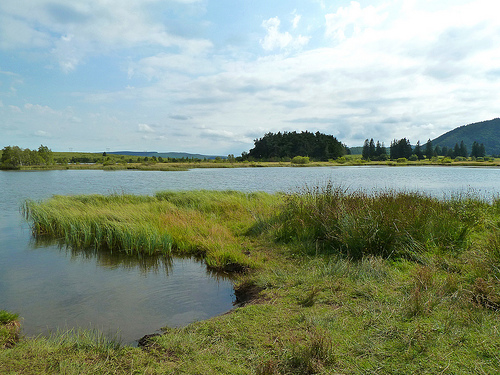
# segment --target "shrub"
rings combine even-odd
[[[404,158],[399,158],[397,159],[397,163],[406,163],[407,161],[407,159],[403,157]]]
[[[299,164],[303,165],[304,164],[308,164],[310,162],[309,157],[297,156],[295,156],[291,161],[292,164]]]

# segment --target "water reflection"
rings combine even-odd
[[[172,269],[173,265],[173,257],[166,255],[155,255],[135,253],[131,254],[121,251],[115,251],[101,247],[98,249],[94,247],[74,247],[66,244],[63,240],[51,238],[50,236],[33,236],[30,244],[32,249],[58,248],[60,252],[70,257],[71,261],[84,260],[92,260],[96,262],[98,266],[110,269],[116,269],[121,268],[125,270],[139,269],[143,274],[164,272],[168,276]]]
[[[111,337],[118,333],[124,343],[132,344],[143,335],[154,332],[161,327],[176,327],[224,313],[233,307],[234,298],[232,281],[229,275],[210,271],[200,259],[173,257],[162,255],[127,254],[123,252],[92,248],[78,248],[67,245],[62,240],[44,236],[34,237],[31,233],[24,262],[14,270],[0,266],[0,276],[9,282],[0,285],[0,306],[4,305],[13,311],[19,312],[23,319],[23,333],[28,336],[54,332],[58,329],[89,328],[101,330]],[[2,304],[2,300],[8,301],[9,305]]]
[[[66,244],[63,240],[54,238],[49,236],[37,236],[33,235],[30,242],[30,247],[37,250],[42,249],[44,250],[57,248],[59,252],[65,254],[72,261],[94,261],[99,266],[108,269],[120,269],[127,270],[138,269],[140,273],[145,275],[149,273],[156,274],[163,272],[167,277],[172,272],[175,259],[183,259],[203,264],[202,258],[197,258],[193,256],[172,256],[164,254],[146,254],[140,253],[128,254],[123,251],[118,251],[102,247],[77,247]],[[206,268],[206,274],[216,280],[220,281],[224,280],[231,281],[235,278],[229,273]]]

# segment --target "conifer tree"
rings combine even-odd
[[[429,138],[426,145],[425,154],[425,155],[427,159],[431,159],[434,155],[434,151],[432,146],[432,142]]]

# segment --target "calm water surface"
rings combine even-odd
[[[32,240],[30,229],[18,210],[24,199],[44,199],[56,194],[64,195],[125,193],[150,195],[161,190],[190,190],[195,189],[286,192],[299,190],[305,186],[321,185],[329,181],[352,190],[363,189],[368,190],[389,189],[422,191],[440,197],[471,191],[488,198],[500,194],[500,168],[430,167],[322,167],[318,168],[252,168],[230,169],[196,169],[184,172],[128,171],[40,171],[20,172],[0,171],[0,308],[17,312],[23,317],[24,334],[29,335],[45,334],[61,329],[79,327],[100,329],[112,336],[116,334],[125,342],[129,343],[164,326],[177,326],[223,313],[231,308],[234,299],[231,281],[209,273],[202,264],[190,259],[171,259],[160,257],[137,258],[89,251],[76,252],[53,245],[36,243]]]

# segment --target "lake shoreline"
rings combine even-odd
[[[0,169],[1,170],[17,170],[26,171],[35,170],[39,171],[46,170],[127,170],[162,171],[186,171],[192,169],[223,168],[255,168],[278,167],[291,167],[295,168],[312,167],[371,166],[406,167],[413,166],[441,166],[452,167],[456,166],[481,167],[500,167],[500,159],[496,159],[489,161],[456,161],[449,159],[441,159],[437,161],[421,160],[423,161],[406,161],[402,162],[394,161],[367,161],[357,158],[357,159],[346,161],[310,162],[306,164],[293,164],[290,162],[236,162],[218,161],[208,162],[204,161],[196,162],[176,162],[134,163],[74,164],[39,166],[22,166],[17,169]]]

